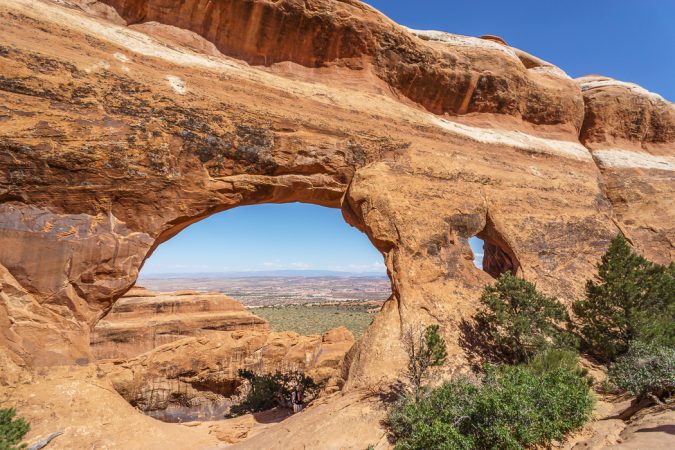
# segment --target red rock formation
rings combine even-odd
[[[126,361],[103,365],[101,370],[108,371],[114,388],[134,406],[156,417],[176,421],[190,417],[211,420],[224,417],[239,391],[241,380],[238,374],[238,369],[247,369],[259,373],[302,371],[324,386],[324,392],[334,392],[343,385],[341,366],[344,357],[354,344],[354,338],[347,328],[341,327],[329,331],[323,336],[301,336],[293,332],[276,332],[244,330],[232,331],[216,331],[197,337],[187,338],[164,345]]]
[[[672,216],[675,210],[674,180],[675,160],[673,156],[675,137],[675,107],[665,99],[634,84],[597,76],[588,76],[576,80],[582,90],[586,107],[586,112],[580,140],[591,152],[602,174],[604,190],[611,203],[620,228],[637,249],[650,259],[666,265],[675,259],[675,223]]]
[[[580,125],[583,103],[571,80],[557,76],[558,90],[552,90],[550,80],[528,70],[509,47],[478,39],[436,32],[430,33],[404,30],[373,9],[356,0],[247,0],[191,0],[177,4],[170,0],[103,0],[107,4],[113,6],[128,23],[133,24],[154,21],[193,31],[214,44],[223,53],[257,65],[268,65],[279,62],[290,61],[309,67],[332,65],[371,70],[398,92],[435,113],[448,113],[491,112],[516,116],[535,123]]]
[[[588,150],[577,141],[577,130],[583,120],[581,89],[547,63],[495,42],[433,32],[407,31],[357,2],[325,2],[264,4],[255,8],[281,8],[298,22],[308,15],[363,31],[364,46],[355,46],[381,81],[331,59],[347,60],[349,55],[322,56],[319,69],[289,66],[260,70],[226,57],[208,57],[155,41],[139,33],[45,4],[45,14],[31,19],[31,0],[14,0],[4,4],[2,33],[12,32],[12,46],[3,47],[1,88],[6,96],[2,143],[5,171],[0,208],[0,240],[5,250],[0,259],[27,300],[6,300],[7,317],[41,317],[13,322],[3,336],[7,345],[33,365],[86,358],[87,326],[92,326],[135,279],[140,265],[153,248],[193,222],[220,210],[251,203],[301,201],[342,207],[347,220],[365,231],[384,255],[394,283],[394,296],[363,343],[373,355],[394,354],[391,331],[399,320],[437,320],[449,324],[470,313],[479,288],[488,278],[471,267],[466,238],[479,233],[497,246],[493,255],[507,255],[520,273],[552,293],[575,296],[620,223],[604,190],[606,185]],[[497,91],[456,92],[427,76],[427,101],[442,99],[435,92],[469,99],[465,115],[453,121],[429,114],[379,88],[399,76],[407,63],[399,54],[464,62],[453,67],[469,79],[488,68],[496,80],[524,77],[539,89],[536,102],[509,82],[489,82]],[[636,227],[636,244],[671,241],[672,230]],[[529,116],[519,109],[481,108],[482,104],[510,105],[499,93],[502,85],[537,114]],[[360,366],[371,357],[355,358],[354,379],[382,370],[375,379],[392,370],[386,365]],[[394,67],[383,73],[382,54],[367,49],[387,46]],[[672,208],[659,196],[660,223],[671,223]],[[671,179],[646,172],[647,186],[652,178],[666,193]],[[659,130],[672,130],[672,115],[659,114]],[[203,11],[197,8],[194,15],[175,15],[174,20],[199,21]],[[219,43],[221,51],[242,57],[250,50],[244,43],[240,54]],[[154,11],[149,1],[147,21],[154,14],[173,14],[171,8]],[[73,49],[63,29],[82,37]],[[132,23],[133,7],[115,4]],[[620,215],[641,217],[642,211],[628,207]],[[246,8],[253,3],[242,1],[232,14]],[[46,38],[55,44],[48,48],[38,46]],[[658,139],[669,141],[671,134],[661,131]],[[214,8],[235,3],[215,1]],[[278,51],[271,41],[265,52]],[[48,109],[48,117],[32,112]],[[36,32],[35,19],[44,23]],[[488,256],[487,266],[499,259]],[[52,103],[68,107],[49,108]]]
[[[252,314],[240,303],[222,294],[216,293],[200,293],[189,291],[184,291],[173,293],[155,293],[142,288],[134,288],[122,297],[92,331],[91,344],[93,355],[98,359],[115,358],[128,359],[153,349],[158,346],[191,336],[200,336],[214,332],[240,330],[251,330],[264,331],[268,329],[266,321]]]
[[[134,283],[141,265],[154,248],[188,226],[212,214],[241,205],[300,201],[341,208],[346,220],[366,233],[383,255],[392,281],[392,296],[349,357],[348,390],[392,381],[405,363],[398,333],[406,324],[440,323],[454,371],[465,362],[457,326],[472,315],[482,286],[493,278],[473,266],[467,239],[478,234],[498,249],[488,255],[487,267],[503,268],[507,255],[519,275],[567,301],[577,297],[612,237],[621,231],[645,256],[664,262],[673,261],[674,128],[673,105],[637,87],[606,79],[570,80],[559,68],[500,43],[437,32],[406,30],[358,1],[228,0],[210,1],[108,0],[128,23],[153,21],[190,30],[212,42],[224,56],[208,56],[180,46],[181,37],[165,36],[160,40],[72,9],[32,0],[6,0],[0,3],[0,244],[0,344],[10,365],[0,367],[0,381],[23,377],[22,367],[89,361],[89,330]],[[322,418],[356,426],[359,416],[373,421],[361,437],[350,435],[350,445],[365,447],[378,434],[374,410],[362,415],[358,395],[347,393],[339,415],[329,404],[292,422],[309,424],[302,433],[309,443]],[[292,448],[287,432],[266,435],[280,448]]]

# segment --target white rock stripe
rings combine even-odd
[[[611,148],[612,149],[593,150],[592,155],[601,167],[653,169],[671,171],[675,171],[675,157],[661,156],[652,155],[647,153],[627,150],[623,149]]]
[[[185,95],[187,90],[186,91],[186,86],[184,80],[177,76],[171,75],[167,75],[165,78],[174,91],[180,95]]]
[[[62,23],[69,27],[93,34],[133,51],[138,54],[162,59],[177,64],[185,66],[218,69],[229,69],[238,68],[235,64],[223,59],[217,59],[202,55],[175,50],[167,46],[147,35],[124,27],[107,22],[102,22],[71,11],[62,7],[35,0],[2,0],[3,3],[21,6],[36,11],[49,9],[49,13],[43,16],[51,21]],[[116,59],[120,58],[115,54]]]
[[[515,51],[501,44],[485,39],[467,36],[453,34],[445,32],[433,30],[417,30],[406,27],[402,27],[411,33],[425,40],[435,41],[454,46],[461,47],[482,48],[501,52],[519,60],[519,59]]]
[[[612,79],[599,80],[593,79],[587,81],[580,77],[577,82],[581,89],[585,91],[603,87],[622,87],[631,90],[633,93],[649,97],[655,100],[661,101],[669,103],[663,97],[644,88],[636,84]]]
[[[417,30],[402,26],[408,31],[416,36],[426,40],[440,42],[451,46],[479,48],[498,51],[516,60],[521,61],[517,53],[513,49],[490,40],[467,36],[453,34],[435,30]],[[559,78],[571,80],[572,79],[566,72],[554,65],[546,62],[542,60],[543,65],[530,68],[529,70],[534,72],[543,73]]]
[[[543,138],[517,131],[481,128],[453,122],[435,116],[430,118],[434,124],[444,129],[453,133],[481,143],[508,146],[538,153],[551,154],[586,161],[592,161],[591,155],[588,149],[578,142],[565,141]]]
[[[536,66],[527,70],[534,72],[547,74],[555,77],[563,79],[572,80],[572,79],[568,74],[558,67],[553,65],[544,65],[540,66]]]

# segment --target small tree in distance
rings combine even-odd
[[[447,357],[447,353],[445,341],[438,333],[439,325],[431,325],[424,328],[417,326],[412,326],[406,329],[403,335],[403,344],[408,357],[408,364],[406,374],[411,386],[416,403],[420,400],[424,383],[429,377],[431,368],[444,364]]]

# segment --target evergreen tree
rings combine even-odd
[[[672,264],[668,267],[652,263],[632,250],[623,237],[620,235],[612,240],[609,248],[598,266],[597,279],[586,282],[586,299],[575,302],[573,309],[579,321],[578,330],[584,349],[594,356],[606,362],[611,361],[628,350],[631,341],[638,339],[669,345],[675,344],[675,270]]]
[[[21,417],[16,418],[16,411],[12,408],[0,408],[0,450],[13,450],[25,448],[25,445],[19,444],[30,428],[29,424]]]
[[[443,365],[447,357],[446,343],[442,337],[438,333],[439,325],[430,325],[425,328],[417,327],[411,327],[406,330],[403,335],[403,342],[408,358],[408,365],[406,375],[410,382],[415,401],[419,401],[421,397],[424,381],[428,378],[431,368]]]
[[[474,328],[482,347],[490,350],[498,360],[509,363],[520,363],[527,362],[539,352],[550,347],[563,347],[572,345],[573,341],[564,326],[569,320],[566,308],[556,298],[547,296],[539,292],[534,284],[514,276],[509,273],[503,273],[494,286],[486,286],[480,300],[485,309],[476,314],[476,324]]]

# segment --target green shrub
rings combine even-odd
[[[412,327],[407,329],[403,334],[403,344],[408,357],[408,362],[406,376],[410,382],[413,393],[415,399],[419,399],[421,395],[423,384],[427,379],[430,373],[432,367],[440,366],[445,362],[447,355],[446,345],[444,340],[438,333],[439,325],[430,325],[425,328],[419,327]]]
[[[579,355],[577,351],[572,349],[565,349],[551,348],[543,351],[536,355],[527,365],[534,373],[540,375],[558,370],[564,370],[574,372],[580,377],[586,379],[590,386],[593,380],[589,377],[587,369],[581,367],[579,363]]]
[[[287,407],[290,402],[291,393],[297,386],[302,386],[305,401],[310,401],[316,397],[320,387],[311,378],[300,372],[295,371],[283,372],[278,371],[272,374],[257,374],[248,370],[239,370],[239,376],[248,382],[249,388],[245,398],[241,403],[230,408],[229,417],[235,417],[240,415],[268,410],[278,406]]]
[[[606,379],[594,386],[594,390],[599,393],[603,394],[616,395],[621,393],[621,389],[620,389],[612,382],[608,379]]]
[[[653,396],[662,400],[675,393],[675,349],[663,346],[633,341],[627,353],[619,357],[610,367],[609,380],[618,387],[639,398],[647,396]]]
[[[609,362],[627,351],[631,341],[638,339],[670,346],[675,345],[675,265],[668,267],[652,263],[634,252],[620,234],[611,243],[609,248],[598,266],[598,274],[595,280],[588,280],[586,287],[586,299],[575,302],[573,309],[579,321],[578,334],[582,337],[583,349],[602,361]]]
[[[533,356],[549,347],[559,347],[573,345],[571,336],[564,327],[569,319],[565,307],[556,298],[546,296],[539,292],[534,284],[505,272],[494,286],[486,286],[480,300],[483,308],[475,317],[476,324],[473,330],[481,347],[488,349],[498,361],[510,363],[521,363],[529,361]]]
[[[389,413],[386,423],[390,439],[395,442],[397,449],[409,450],[427,448],[449,449],[474,448],[470,434],[466,436],[459,431],[466,420],[470,420],[468,415],[480,392],[480,386],[462,377],[442,385],[417,403],[413,397],[403,398],[396,403]]]
[[[537,354],[527,365],[531,369],[538,374],[544,374],[555,370],[562,369],[573,371],[577,370],[579,366],[578,361],[578,352],[570,349],[547,349]]]
[[[0,411],[0,450],[12,450],[25,448],[25,445],[19,444],[24,437],[28,432],[30,428],[29,424],[21,417],[16,417],[16,411],[12,408],[7,409],[3,408]]]
[[[637,337],[640,341],[668,347],[675,348],[675,301],[672,295],[664,299],[662,308],[655,308],[635,312],[635,325]],[[672,280],[675,275],[675,271],[671,269],[670,276]]]
[[[579,428],[589,419],[593,403],[592,395],[586,382],[573,371],[565,369],[557,369],[538,374],[528,366],[489,366],[483,384],[475,384],[465,378],[460,378],[443,385],[418,402],[404,399],[394,406],[388,417],[387,422],[390,438],[396,442],[396,448],[405,450],[434,449],[517,449],[539,445],[547,445],[553,440],[563,439],[566,433]]]

